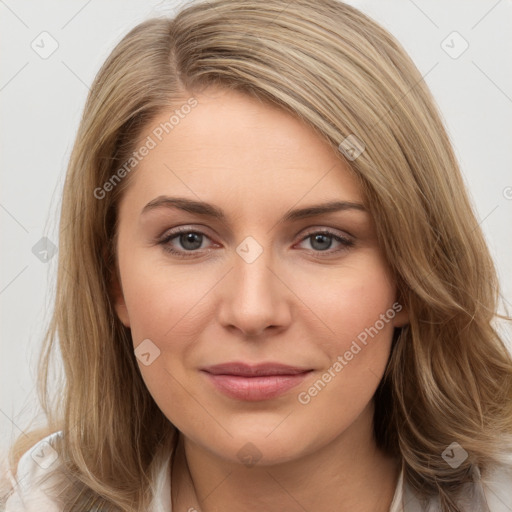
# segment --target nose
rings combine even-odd
[[[246,337],[254,338],[265,334],[270,331],[277,332],[284,330],[291,322],[291,304],[290,300],[293,295],[278,272],[273,267],[268,249],[264,251],[256,260],[249,263],[237,254],[234,255],[234,267],[227,275],[221,290],[221,302],[218,311],[218,319],[222,326],[233,331],[237,330]]]

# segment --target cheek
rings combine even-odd
[[[142,377],[148,390],[159,407],[170,421],[179,429],[186,428],[186,417],[193,416],[198,428],[208,428],[201,407],[191,400],[188,383],[189,377],[185,369],[194,347],[194,341],[200,338],[203,325],[208,314],[205,306],[207,302],[208,290],[218,281],[205,274],[201,280],[194,278],[194,272],[174,268],[171,273],[168,268],[153,264],[147,265],[133,259],[125,262],[123,281],[123,292],[130,318],[130,325],[132,340]],[[138,347],[146,347],[138,353],[143,357],[137,356]],[[181,411],[187,411],[185,418]]]
[[[327,334],[316,338],[316,344],[323,354],[323,366],[312,379],[298,390],[297,397],[299,404],[304,405],[311,415],[322,417],[330,424],[342,424],[345,420],[355,417],[370,401],[381,379],[389,357],[394,329],[393,320],[402,307],[395,302],[395,287],[381,259],[369,258],[362,265],[339,272],[336,279],[304,280],[301,286],[304,302],[311,304],[318,316],[317,330]],[[310,326],[312,335],[315,330]]]
[[[135,345],[145,338],[153,339],[160,344],[165,344],[167,339],[173,339],[175,343],[190,331],[198,317],[204,310],[204,306],[207,302],[208,291],[213,287],[218,279],[207,272],[199,271],[199,266],[195,269],[176,266],[171,269],[161,262],[146,261],[142,256],[139,260],[135,254],[125,260],[123,279],[123,291],[126,304],[129,313],[132,336]]]
[[[138,256],[137,251],[125,252],[125,259],[120,261],[120,265],[125,303],[129,313],[132,342],[137,356],[139,346],[144,347],[144,353],[149,353],[150,357],[138,357],[138,363],[146,386],[161,409],[179,425],[179,419],[173,416],[172,411],[190,408],[190,397],[186,391],[186,382],[189,377],[185,369],[193,357],[197,342],[200,338],[206,324],[214,320],[213,314],[215,310],[210,303],[210,293],[221,280],[222,272],[202,269],[198,266],[184,266],[174,265],[172,269],[160,261],[154,261],[142,255]]]
[[[316,326],[317,332],[325,333],[318,341],[331,360],[348,350],[352,341],[358,339],[363,342],[371,330],[371,338],[390,339],[393,329],[393,319],[396,313],[394,308],[396,289],[387,269],[380,258],[371,253],[360,258],[356,264],[342,268],[335,272],[327,273],[323,276],[304,276],[297,279],[295,289],[303,301],[315,314],[317,325],[310,324],[309,328],[313,331]],[[378,333],[374,330],[375,325]]]

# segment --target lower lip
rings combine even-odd
[[[251,377],[228,375],[216,375],[206,372],[204,372],[212,384],[220,391],[232,398],[247,401],[257,401],[268,400],[279,396],[301,383],[310,372],[287,375],[278,375]]]

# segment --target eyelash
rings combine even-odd
[[[196,256],[200,251],[200,249],[185,251],[179,251],[172,248],[169,244],[169,242],[183,234],[189,234],[191,233],[201,235],[204,237],[209,238],[205,233],[185,227],[176,229],[157,241],[158,245],[162,245],[164,250],[174,256],[182,258],[198,257]],[[322,254],[330,255],[345,251],[354,245],[353,241],[347,238],[341,236],[327,229],[322,229],[324,230],[314,231],[309,233],[300,240],[300,243],[316,235],[325,235],[340,243],[342,247],[336,250],[332,250],[328,249],[324,251],[317,251],[313,249],[309,250],[323,258]]]

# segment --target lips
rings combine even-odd
[[[291,366],[278,363],[265,363],[254,365],[238,362],[214,365],[200,369],[212,385],[219,391],[231,398],[239,400],[252,401],[268,400],[282,395],[287,391],[301,383],[313,369]]]
[[[214,375],[230,375],[248,377],[262,376],[279,375],[295,375],[309,371],[309,369],[305,368],[294,367],[277,363],[264,363],[256,365],[252,365],[236,362],[238,363],[228,363],[216,365],[205,368],[202,370]]]

